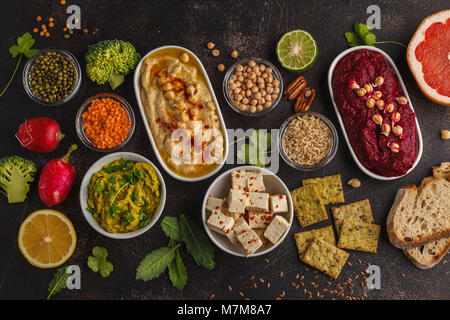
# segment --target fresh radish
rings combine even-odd
[[[15,136],[19,141],[22,147],[30,151],[43,153],[50,152],[56,149],[56,148],[65,135],[61,133],[59,124],[54,119],[43,117],[39,117],[27,120],[26,120],[19,126],[18,131]]]
[[[40,199],[47,205],[51,207],[59,204],[65,200],[71,190],[75,176],[75,169],[68,161],[71,153],[78,148],[74,143],[69,149],[66,155],[60,159],[51,159],[44,167],[40,175],[38,188]]]

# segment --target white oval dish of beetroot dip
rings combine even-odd
[[[373,47],[365,46],[358,46],[344,51],[336,57],[329,68],[328,77],[328,84],[331,97],[339,122],[353,158],[362,171],[371,177],[381,180],[393,180],[404,176],[414,169],[421,157],[423,145],[420,129],[410,99],[398,70],[389,56],[381,50]]]

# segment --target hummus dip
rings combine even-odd
[[[196,177],[204,175],[212,171],[223,161],[224,151],[224,133],[219,121],[218,111],[206,81],[195,59],[182,49],[166,49],[154,53],[145,58],[140,70],[141,98],[146,117],[154,140],[160,154],[166,164],[174,173],[186,177]]]
[[[128,161],[122,158],[102,167],[98,172],[94,173],[88,186],[88,197],[87,201],[88,209],[102,228],[111,233],[124,233],[138,230],[149,224],[152,220],[160,201],[160,185],[155,169],[148,163]]]
[[[342,118],[351,145],[357,157],[364,167],[377,174],[388,177],[400,176],[406,173],[413,165],[417,155],[416,132],[415,114],[411,109],[394,70],[381,53],[370,50],[360,49],[349,53],[338,62],[333,72],[332,79],[332,87],[334,99]]]

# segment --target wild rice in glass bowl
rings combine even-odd
[[[293,168],[303,171],[313,171],[321,168],[328,164],[333,158],[336,153],[338,145],[338,138],[336,129],[329,119],[319,113],[313,112],[302,112],[289,117],[281,126],[279,134],[279,150],[284,161]]]

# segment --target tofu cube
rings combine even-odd
[[[245,209],[248,202],[249,197],[248,193],[247,193],[242,190],[235,189],[231,189],[229,194],[227,211],[233,214],[237,213],[241,214],[245,214]]]
[[[260,212],[265,212],[263,213],[269,212],[269,199],[270,195],[267,193],[253,192],[249,192],[248,195],[248,201],[246,207],[247,210],[251,211]]]
[[[260,239],[262,243],[261,249],[263,250],[267,248],[269,244],[271,244],[263,235],[266,229],[267,228],[257,228],[252,230],[257,234]]]
[[[239,242],[237,238],[237,235],[241,233],[245,230],[249,230],[250,228],[245,219],[241,218],[235,222],[234,226],[231,231],[227,234],[228,239],[233,243],[236,244],[240,243]]]
[[[226,201],[224,201],[224,204],[221,209],[224,214],[231,217],[236,221],[237,221],[241,218],[242,214],[240,213],[232,213],[228,211],[228,205]]]
[[[265,188],[263,179],[263,175],[259,172],[253,171],[248,171],[247,174],[247,187],[249,192],[264,192]]]
[[[279,215],[278,215],[273,218],[273,219],[271,223],[266,229],[264,233],[264,235],[271,243],[276,244],[289,227],[289,225],[288,221]]]
[[[251,227],[252,229],[259,228],[264,228],[264,229],[271,223],[272,219],[273,218],[271,213],[250,212],[249,212],[248,216],[250,229]]]
[[[247,186],[247,175],[245,170],[240,170],[242,171],[233,171],[231,174],[231,188],[234,189],[242,190],[246,190]]]
[[[258,250],[262,245],[262,241],[253,229],[249,228],[249,229],[241,231],[240,233],[237,233],[236,237],[243,247],[246,253],[247,258],[249,256]]]
[[[217,198],[210,196],[209,196],[207,200],[206,207],[207,210],[213,212],[211,211],[217,210],[223,207],[224,201],[225,200]]]
[[[215,231],[222,234],[226,235],[230,233],[235,223],[235,221],[233,218],[226,215],[219,209],[220,210],[214,210],[207,220],[207,224],[211,230]]]
[[[288,212],[288,206],[287,197],[284,195],[271,195],[270,198],[270,204],[271,212],[275,214],[278,213],[283,213]]]

